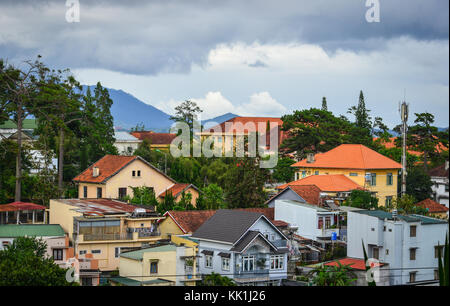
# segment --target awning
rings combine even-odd
[[[206,255],[211,255],[211,256],[215,253],[213,251],[207,250],[202,250],[204,251],[200,252]]]
[[[231,256],[231,254],[229,253],[221,252],[217,255],[219,256],[227,258],[230,258]]]

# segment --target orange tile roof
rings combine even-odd
[[[356,189],[365,189],[356,183],[352,180],[346,176],[342,174],[337,174],[335,175],[312,175],[277,187],[277,189],[283,189],[287,187],[298,186],[310,185],[314,185],[322,191],[333,192],[339,192],[350,191]]]
[[[8,204],[4,204],[0,205],[0,212],[10,211],[14,211],[33,210],[44,210],[47,208],[44,206],[32,203],[16,201]]]
[[[92,165],[80,174],[73,179],[73,181],[78,182],[102,183],[109,178],[118,172],[127,165],[131,162],[137,159],[137,156],[106,155],[105,156]],[[95,177],[93,175],[93,167],[99,168],[99,176]]]
[[[134,131],[136,132],[131,132],[131,136],[132,135],[140,140],[144,140],[145,139],[149,140],[151,144],[170,145],[173,140],[174,139],[175,139],[177,135],[172,133],[155,133],[151,131]]]
[[[346,257],[346,258],[341,259],[333,261],[326,263],[324,263],[324,265],[329,266],[338,266],[338,262],[342,265],[348,265],[352,268],[356,270],[361,270],[365,271],[365,263],[364,259]],[[383,266],[386,264],[384,263],[371,263],[371,267],[379,266]]]
[[[175,184],[164,191],[159,195],[159,197],[164,198],[167,192],[168,193],[172,193],[172,196],[175,197],[184,190],[192,184],[182,183],[177,183]]]
[[[450,209],[441,204],[436,202],[433,200],[428,198],[416,204],[416,206],[419,206],[425,208],[431,213],[435,213],[448,212],[449,210]]]
[[[300,161],[292,165],[292,167],[317,168],[327,168],[350,169],[401,169],[401,165],[393,160],[361,144],[344,144],[324,153],[319,153],[315,155],[315,161],[309,164],[306,159]]]
[[[398,138],[396,137],[393,137],[389,138],[389,141],[385,141],[380,139],[380,144],[384,146],[384,147],[388,149],[397,147],[396,146],[394,141]],[[443,151],[447,151],[448,149],[441,143],[440,143],[436,145],[436,150],[440,153]],[[417,151],[413,151],[415,150],[408,149],[407,152],[412,155],[416,156],[420,156],[424,153]],[[380,138],[373,138],[374,141],[376,141]]]
[[[194,232],[207,220],[216,213],[216,210],[189,210],[187,211],[167,211],[163,216],[168,216],[176,222],[176,223],[185,234]],[[265,215],[271,222],[274,222],[274,208],[239,208],[235,210],[241,210],[261,213]],[[280,221],[278,226],[285,226],[285,224]]]
[[[275,195],[266,202],[267,203],[271,201],[275,198],[277,197],[288,188],[295,192],[296,193],[308,203],[311,204],[318,205],[321,191],[316,185],[287,185],[290,183],[282,185],[284,187],[279,193]],[[278,188],[279,190],[281,186],[279,186]]]

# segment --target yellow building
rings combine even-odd
[[[72,180],[78,184],[79,198],[100,199],[100,198],[117,199],[121,199],[128,195],[132,197],[133,193],[132,187],[147,187],[153,190],[158,200],[161,200],[167,192],[177,192],[173,194],[178,202],[180,198],[178,192],[191,193],[192,197],[191,203],[194,207],[199,194],[198,188],[191,184],[179,184],[174,180],[152,165],[139,156],[106,155]]]
[[[343,144],[327,152],[314,155],[310,154],[307,159],[301,160],[291,166],[296,168],[295,175],[296,180],[313,175],[328,175],[343,174],[365,189],[375,193],[379,201],[379,206],[390,206],[397,195],[398,180],[398,176],[401,165],[393,160],[378,153],[360,144]]]
[[[119,255],[125,249],[139,248],[154,244],[161,239],[158,222],[162,217],[148,209],[140,208],[120,201],[103,199],[92,199],[88,200],[78,199],[59,199],[50,201],[50,224],[59,224],[69,235],[77,255],[92,254],[93,258],[98,260],[98,267],[102,272],[117,270],[119,266]]]
[[[159,244],[133,251],[122,253],[120,259],[119,277],[112,277],[111,281],[113,285],[138,286],[166,286],[171,285],[184,286],[195,286],[195,282],[201,279],[197,274],[197,248],[198,244],[191,240],[181,237],[174,237],[171,243],[163,244]]]

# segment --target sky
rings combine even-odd
[[[321,108],[322,97],[326,97],[329,109],[336,115],[347,115],[348,108],[357,104],[360,90],[364,93],[366,105],[372,116],[380,116],[389,127],[399,124],[398,103],[405,99],[410,105],[410,124],[415,118],[412,113],[427,112],[434,114],[436,126],[449,127],[449,1],[445,0],[270,0],[179,0],[129,1],[59,0],[0,0],[0,58],[17,65],[40,54],[44,63],[53,68],[69,68],[82,84],[91,85],[99,81],[104,86],[125,91],[144,101],[172,115],[175,106],[188,99],[196,101],[203,110],[202,120],[230,112],[244,116],[267,116],[276,117],[312,107]],[[367,22],[366,13],[379,7],[379,22]],[[79,22],[73,22],[72,12],[79,2]]]

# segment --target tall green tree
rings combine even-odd
[[[327,102],[326,97],[323,97],[322,102],[322,106],[321,110],[326,111],[328,111],[327,104]]]
[[[52,257],[46,257],[45,254],[47,247],[46,242],[33,238],[19,237],[14,240],[12,244],[5,249],[0,251],[0,286],[75,286],[79,284],[75,282],[67,282],[66,277],[67,269],[64,269],[55,264]]]
[[[359,100],[357,106],[353,106],[349,108],[348,113],[353,114],[355,117],[355,123],[358,128],[365,129],[370,131],[372,125],[371,122],[371,117],[369,116],[370,110],[367,109],[365,103],[364,95],[362,91],[363,90],[360,91]]]
[[[202,193],[203,199],[201,207],[197,207],[197,209],[201,209],[214,210],[224,208],[226,208],[223,191],[221,187],[215,184],[210,184],[202,189]]]
[[[293,181],[295,172],[295,170],[291,165],[295,163],[295,161],[289,158],[285,157],[279,159],[277,164],[275,168],[273,170],[272,176],[275,181],[280,182],[288,182]]]

